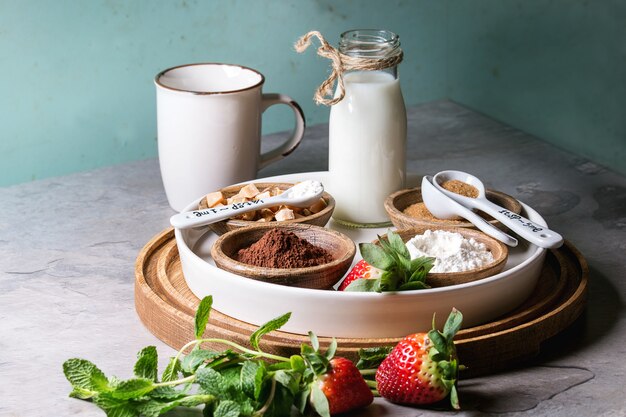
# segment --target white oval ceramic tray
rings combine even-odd
[[[541,272],[546,250],[523,242],[517,248],[510,248],[509,257],[503,272],[491,277],[465,284],[441,288],[393,293],[361,293],[306,289],[266,283],[239,276],[217,268],[210,256],[210,249],[217,236],[206,228],[196,229],[174,230],[184,276],[191,291],[199,298],[212,294],[215,309],[238,320],[258,325],[287,312],[292,312],[291,319],[281,330],[304,335],[311,330],[321,336],[360,338],[402,337],[411,333],[430,329],[434,312],[437,316],[438,327],[442,325],[453,306],[464,314],[463,328],[487,322],[517,307],[532,293]],[[354,229],[342,227],[331,220],[327,226],[345,233],[357,243],[373,241],[377,234],[385,234],[387,229]],[[258,182],[294,182],[310,179],[325,181],[328,172],[313,172],[272,177],[254,180]],[[529,206],[522,204],[527,218],[545,226],[545,220]],[[199,199],[186,207],[185,211],[196,209]],[[358,251],[354,263],[360,259]]]

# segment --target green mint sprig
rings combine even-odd
[[[269,332],[280,329],[290,318],[290,312],[278,317],[259,327],[250,337],[250,348],[222,339],[204,337],[213,299],[209,296],[201,300],[195,316],[195,339],[184,345],[170,361],[159,378],[157,349],[153,346],[146,347],[139,352],[133,369],[134,377],[126,380],[106,376],[97,366],[88,360],[75,358],[67,360],[63,365],[63,372],[72,386],[71,397],[91,401],[105,411],[108,417],[156,417],[177,407],[192,407],[203,406],[203,416],[224,417],[248,416],[255,417],[291,416],[294,406],[303,413],[312,409],[324,417],[330,417],[326,398],[320,398],[316,381],[319,376],[326,372],[337,347],[334,338],[326,353],[321,353],[317,337],[310,332],[311,346],[303,344],[300,355],[285,357],[264,352],[260,347],[261,338]],[[206,343],[225,345],[225,350],[219,351],[205,349],[201,346]],[[366,370],[363,374],[371,374],[372,370]],[[182,353],[191,349],[187,355]]]
[[[426,289],[431,287],[426,283],[426,277],[434,265],[435,258],[429,257],[419,257],[411,260],[410,253],[402,239],[398,234],[390,230],[385,236],[378,236],[378,244],[370,243],[360,243],[359,248],[362,258],[370,265],[382,271],[380,277],[373,279],[355,279],[344,291],[365,292],[388,292]]]

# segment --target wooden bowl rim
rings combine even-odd
[[[338,231],[315,225],[298,223],[286,224],[282,222],[278,224],[265,224],[253,225],[232,230],[220,236],[214,243],[211,249],[211,255],[216,263],[218,259],[225,264],[229,265],[231,269],[247,273],[251,275],[264,278],[314,274],[341,265],[347,262],[351,262],[356,254],[356,245],[348,236]],[[252,233],[256,233],[266,229],[268,230],[274,228],[287,229],[295,233],[299,230],[307,230],[312,229],[317,232],[322,233],[346,244],[348,251],[342,256],[330,262],[323,264],[309,267],[293,268],[278,268],[260,267],[244,263],[236,260],[227,255],[222,249],[225,240],[230,239],[235,239],[243,234]]]
[[[298,224],[313,221],[328,214],[328,212],[334,210],[335,204],[335,198],[325,190],[321,197],[326,201],[327,205],[326,207],[317,213],[306,216],[300,218],[281,221],[274,221],[270,223],[274,225],[281,224]],[[271,182],[256,182],[252,181],[247,183],[231,185],[220,189],[221,193],[231,193],[236,194],[236,192],[245,186],[253,183],[255,186],[264,185],[259,188],[265,188],[269,186],[277,186],[284,190],[296,184],[297,183]],[[230,228],[242,228],[251,226],[262,225],[262,224],[255,221],[236,219],[229,219],[215,224],[225,224]],[[202,197],[198,204],[199,206],[205,197]]]
[[[432,227],[458,227],[462,228],[475,227],[472,223],[464,219],[453,223],[447,223],[444,218],[439,222],[435,222],[428,219],[422,219],[410,216],[397,208],[396,203],[399,198],[407,194],[414,193],[421,193],[421,186],[411,188],[403,189],[390,194],[385,200],[384,205],[385,209],[392,220],[395,218],[400,219],[405,223],[411,223],[415,227],[419,227],[427,225],[432,225]],[[486,194],[496,195],[503,199],[511,202],[515,207],[510,210],[519,215],[523,208],[519,200],[503,192],[489,188],[485,190]],[[500,224],[499,220],[493,219],[489,220],[485,219],[488,223],[495,225]]]
[[[466,238],[473,238],[477,241],[486,245],[494,256],[494,261],[484,266],[470,270],[458,272],[445,272],[429,273],[427,277],[434,278],[444,278],[449,279],[457,277],[469,277],[477,275],[484,271],[491,269],[498,269],[493,275],[500,273],[508,258],[509,253],[507,245],[479,230],[461,227],[449,226],[439,226],[435,227],[423,226],[416,226],[395,231],[395,233],[400,235],[411,234],[414,236],[418,234],[422,234],[427,230],[441,230],[458,233],[462,235]],[[492,248],[498,248],[500,252],[497,258]],[[406,243],[412,237],[402,240]],[[483,277],[479,279],[488,278],[489,277]],[[377,239],[374,243],[378,242]]]

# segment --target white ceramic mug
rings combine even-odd
[[[298,146],[304,133],[305,123],[303,112],[298,104],[288,96],[280,94],[262,94],[264,76],[255,70],[237,65],[213,63],[203,63],[178,66],[162,71],[155,78],[157,98],[158,151],[161,174],[169,204],[175,211],[180,211],[191,202],[205,194],[235,183],[255,178],[259,169],[288,155]],[[296,121],[294,130],[290,138],[277,148],[262,154],[260,149],[262,114],[268,107],[280,103],[288,105],[293,109]]]

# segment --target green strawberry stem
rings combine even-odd
[[[370,388],[374,388],[375,389],[377,388],[377,384],[376,381],[369,380],[365,380],[367,384]]]
[[[361,374],[365,376],[368,375],[375,375],[377,371],[377,369],[375,368],[371,369],[361,369],[359,370]]]

